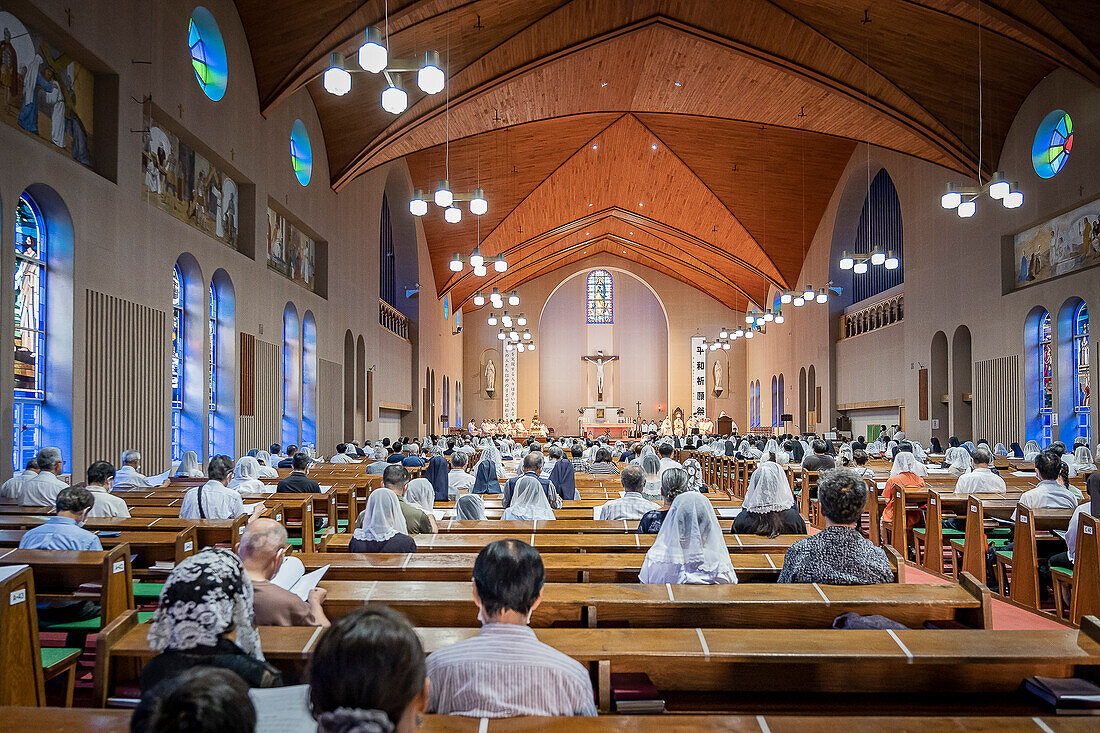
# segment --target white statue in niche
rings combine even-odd
[[[496,368],[494,362],[490,359],[486,364],[484,372],[484,381],[486,393],[491,397],[495,391]]]
[[[723,374],[723,370],[720,361],[716,359],[713,363],[712,370],[714,389],[715,396],[720,396],[723,390],[722,382]]]

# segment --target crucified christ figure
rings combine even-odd
[[[597,351],[596,356],[582,356],[582,360],[592,363],[596,366],[596,378],[597,400],[602,402],[604,393],[604,365],[617,359],[617,356],[605,356],[602,351]]]

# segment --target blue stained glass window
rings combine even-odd
[[[45,400],[45,376],[47,249],[45,222],[38,206],[30,196],[23,194],[19,200],[16,214],[14,300],[14,406],[13,425],[14,431],[13,468],[23,469],[42,442],[42,407]]]
[[[587,277],[587,306],[586,311],[588,324],[613,324],[613,280],[611,274],[605,270],[592,270]]]
[[[1074,402],[1078,420],[1078,433],[1076,437],[1083,437],[1091,445],[1090,382],[1089,320],[1088,308],[1083,302],[1078,305],[1073,317],[1073,356],[1075,368]]]
[[[1041,431],[1041,446],[1045,448],[1052,442],[1053,380],[1052,320],[1049,312],[1044,312],[1039,321],[1038,346],[1038,370],[1039,378],[1038,382]]]
[[[219,101],[225,94],[228,78],[228,63],[224,41],[217,23],[212,14],[205,7],[197,6],[189,21],[188,42],[194,73],[204,93],[213,101]]]
[[[171,406],[172,414],[171,418],[172,460],[181,460],[183,439],[182,432],[185,336],[185,316],[183,296],[184,282],[182,272],[177,264],[173,271],[172,345],[173,349],[171,367]]]
[[[209,315],[208,326],[210,341],[210,349],[208,363],[209,396],[208,411],[208,459],[216,455],[215,442],[215,426],[218,407],[218,336],[219,302],[217,289],[212,281],[209,291]]]

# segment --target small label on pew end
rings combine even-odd
[[[977,513],[978,509],[976,506],[971,506],[970,508],[971,512],[976,513]]]
[[[9,598],[9,605],[12,606],[23,603],[26,599],[26,588],[22,588],[10,593]]]
[[[119,560],[115,562],[112,567],[112,573],[115,574],[123,572],[125,565],[124,561]]]
[[[1085,534],[1092,535],[1093,533],[1093,529],[1091,526],[1085,525],[1081,527],[1083,528],[1082,529]]]
[[[244,531],[245,531],[245,527],[242,525],[243,526],[239,527],[238,532],[239,535],[243,535]]]
[[[283,515],[279,514],[275,516],[275,520],[281,522],[282,520],[282,516]]]
[[[1020,515],[1019,518],[1020,522],[1026,524],[1028,523],[1028,517],[1025,515]]]
[[[188,541],[184,543],[184,551],[187,552],[191,552],[193,549],[193,541]]]

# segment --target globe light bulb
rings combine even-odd
[[[1020,191],[1012,191],[1006,195],[1002,201],[1005,208],[1013,209],[1018,208],[1023,205],[1024,197]]]
[[[330,58],[330,63],[323,75],[323,85],[326,91],[337,96],[342,96],[350,92],[352,84],[351,74],[347,71],[345,57],[338,53],[331,53]]]
[[[852,271],[856,274],[863,274],[867,272],[869,268],[868,262],[864,261],[856,262]]]
[[[518,306],[520,303],[520,299],[518,295],[517,291],[513,290],[508,299],[509,305],[514,306]]]
[[[445,180],[440,180],[437,185],[437,189],[434,194],[434,198],[436,205],[442,208],[446,208],[451,206],[453,202],[453,195],[449,188],[449,183]]]
[[[473,272],[475,276],[480,277],[485,277],[487,274],[487,269],[483,266],[478,266],[473,268]]]
[[[781,324],[785,322],[785,318],[784,316],[780,314],[775,316],[775,321],[777,324]]]
[[[477,188],[473,193],[472,197],[469,203],[470,213],[480,216],[487,212],[487,202],[484,196],[484,192],[481,188]]]
[[[460,209],[454,206],[444,209],[444,218],[449,223],[458,223],[461,221],[462,213]]]
[[[409,205],[410,213],[415,216],[422,216],[426,215],[428,207],[427,203],[423,197],[423,192],[421,189],[417,189],[414,194],[414,196]]]
[[[953,190],[952,186],[948,185],[947,192],[942,195],[941,200],[941,207],[948,210],[957,208],[962,201],[961,194]]]
[[[482,291],[478,291],[473,298],[473,302],[475,306],[483,306],[485,303],[485,298]]]
[[[446,77],[442,69],[438,52],[434,51],[426,51],[424,63],[418,71],[417,82],[419,88],[427,94],[437,94],[445,88]]]
[[[460,272],[463,268],[463,264],[460,258],[458,253],[455,253],[452,259],[449,263],[449,269],[454,272]]]
[[[726,342],[722,344],[722,349],[729,351],[731,347],[729,342]]]
[[[885,253],[881,250],[877,249],[872,252],[870,260],[872,265],[879,266],[884,264],[886,257]]]
[[[381,98],[381,105],[384,110],[395,115],[400,114],[406,110],[408,106],[408,94],[400,87],[395,79],[391,83],[382,93]]]
[[[853,269],[854,265],[854,259],[851,255],[844,251],[842,258],[840,259],[839,266],[841,270],[849,270]]]
[[[964,201],[958,206],[957,211],[959,218],[972,218],[976,212],[976,205],[975,201],[971,200],[969,201]]]
[[[494,270],[499,273],[504,273],[507,269],[507,264],[505,260],[499,258],[494,261]]]
[[[365,35],[365,41],[358,50],[358,61],[361,68],[371,73],[379,73],[385,69],[388,63],[388,51],[382,43],[383,39],[380,29],[373,27],[367,27]]]
[[[487,321],[488,325],[493,326],[497,325],[498,320],[494,313],[491,313]]]
[[[816,302],[820,304],[825,304],[828,300],[828,289],[823,289],[816,295]]]
[[[793,305],[797,307],[802,307],[805,303],[805,299],[800,295],[793,299]]]
[[[884,265],[887,270],[896,270],[900,265],[900,261],[893,251],[888,251],[886,261],[885,259]]]
[[[527,320],[524,314],[522,314],[517,318],[517,323],[521,326],[526,326],[527,324]]]

